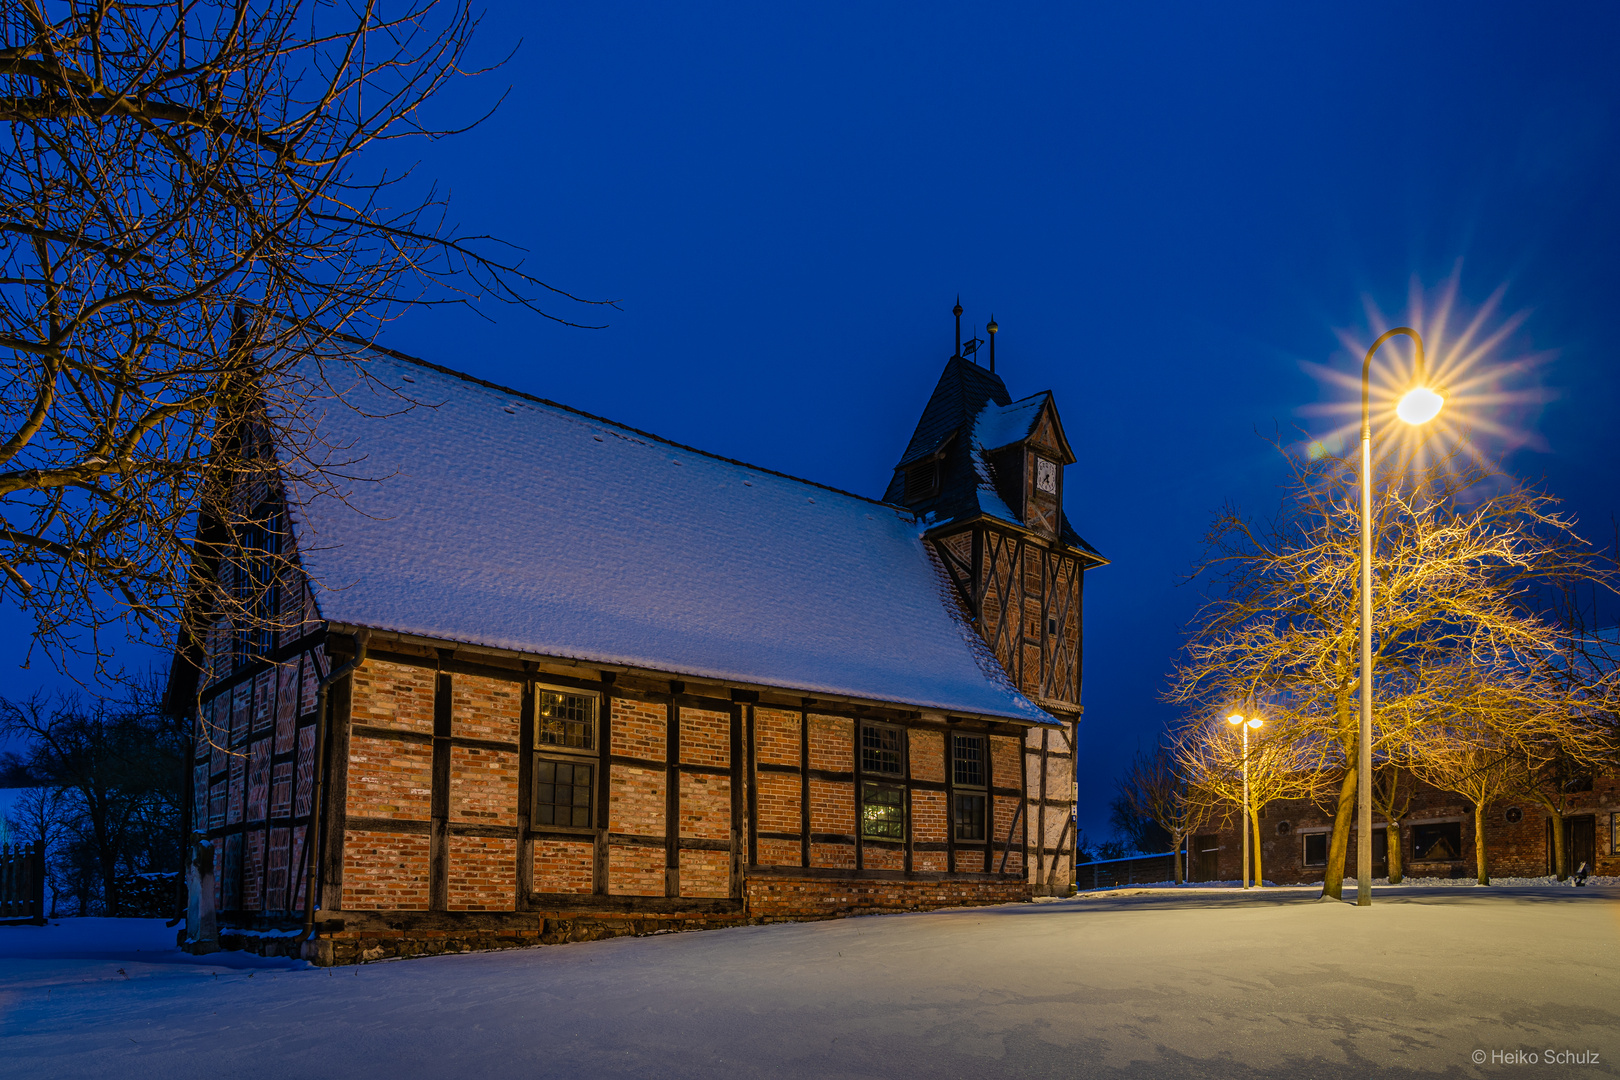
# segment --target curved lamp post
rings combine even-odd
[[[1359,734],[1357,791],[1358,811],[1357,906],[1371,905],[1372,847],[1371,772],[1372,708],[1372,488],[1369,372],[1373,356],[1384,343],[1399,334],[1411,338],[1417,351],[1414,383],[1397,405],[1397,415],[1408,424],[1423,424],[1438,414],[1444,403],[1442,395],[1424,385],[1425,361],[1422,338],[1410,327],[1397,327],[1382,334],[1369,349],[1364,360],[1361,387],[1361,585],[1361,646],[1360,669],[1361,709]]]
[[[1257,717],[1246,718],[1240,714],[1235,713],[1227,717],[1228,722],[1239,727],[1242,734],[1242,760],[1241,764],[1242,784],[1242,808],[1240,828],[1242,835],[1242,888],[1249,889],[1251,859],[1250,854],[1250,803],[1248,777],[1248,729],[1262,726],[1263,721]],[[1258,888],[1259,883],[1256,875],[1255,884]]]

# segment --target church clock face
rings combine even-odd
[[[1053,495],[1057,495],[1057,463],[1037,456],[1036,461],[1036,490]]]

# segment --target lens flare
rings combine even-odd
[[[1408,424],[1417,425],[1424,424],[1438,415],[1444,403],[1444,397],[1427,387],[1418,387],[1411,390],[1402,397],[1396,409],[1397,415]]]
[[[1470,313],[1461,311],[1459,270],[1430,293],[1414,280],[1404,317],[1390,315],[1367,302],[1365,329],[1338,331],[1343,351],[1328,364],[1303,361],[1301,366],[1321,382],[1325,399],[1300,410],[1301,415],[1319,417],[1296,449],[1313,460],[1339,457],[1339,446],[1351,454],[1359,441],[1361,362],[1370,343],[1384,330],[1403,324],[1422,334],[1426,356],[1425,370],[1419,379],[1412,343],[1401,337],[1394,338],[1375,355],[1369,376],[1374,459],[1380,463],[1400,460],[1402,468],[1421,469],[1434,454],[1443,459],[1453,453],[1482,465],[1492,464],[1521,449],[1548,449],[1535,427],[1540,408],[1551,396],[1539,382],[1539,370],[1554,354],[1518,350],[1525,313],[1503,314],[1504,285]]]

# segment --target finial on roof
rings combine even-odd
[[[963,309],[960,303],[960,296],[958,295],[953,311],[956,321],[955,350],[953,354],[953,358],[960,359],[962,355],[961,346],[961,327],[960,322]]]
[[[991,318],[986,327],[987,332],[989,339],[989,370],[993,375],[995,372],[995,336],[999,329],[992,312]]]

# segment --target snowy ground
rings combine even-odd
[[[69,920],[44,928],[0,928],[0,1075],[8,1078],[377,1077],[793,1077],[1197,1077],[1480,1076],[1538,1074],[1615,1075],[1620,1057],[1620,888],[1380,889],[1370,910],[1315,899],[1311,889],[1169,893],[1147,889],[1027,905],[670,935],[324,970],[226,953],[199,959],[178,954],[161,922]],[[1501,1065],[1492,1052],[1597,1054],[1596,1065]]]

